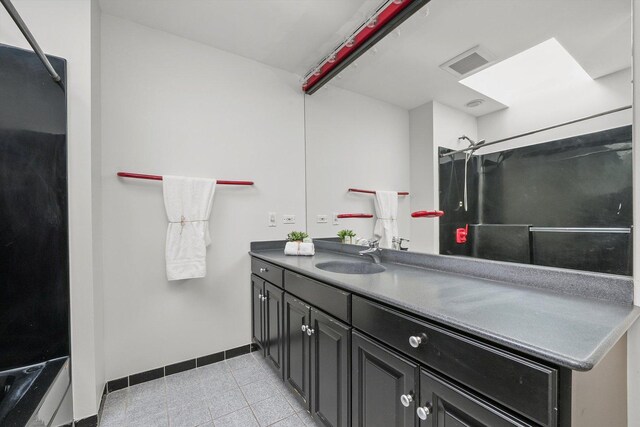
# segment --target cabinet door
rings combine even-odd
[[[264,349],[263,344],[263,315],[264,281],[257,276],[251,274],[252,304],[252,340],[262,349]]]
[[[352,332],[352,418],[354,427],[412,427],[417,425],[416,406],[419,376],[419,369],[416,364],[375,343],[356,332]]]
[[[416,406],[416,411],[420,419],[420,426],[439,427],[464,427],[487,426],[497,427],[530,426],[534,425],[518,419],[508,414],[489,403],[469,393],[463,389],[450,383],[439,376],[423,370],[421,374],[420,385],[420,399]]]
[[[349,369],[350,355],[350,327],[311,307],[311,323],[307,333],[311,338],[310,346],[311,354],[311,413],[321,425],[335,427],[345,427],[349,425],[350,381]]]
[[[284,311],[284,332],[285,338],[284,342],[285,346],[284,355],[284,377],[285,381],[296,393],[298,398],[304,407],[309,408],[310,375],[309,366],[310,359],[309,346],[310,339],[306,332],[306,328],[310,323],[310,307],[304,303],[289,294],[285,294]]]
[[[263,304],[264,316],[264,334],[263,339],[264,353],[266,358],[279,373],[282,378],[283,370],[283,298],[284,292],[277,287],[265,281],[264,293],[265,299]]]

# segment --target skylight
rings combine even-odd
[[[550,39],[461,80],[460,83],[501,103],[508,106],[516,100],[530,94],[538,92],[545,92],[592,79],[580,65],[554,37]]]

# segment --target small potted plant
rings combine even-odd
[[[349,244],[353,244],[356,234],[351,230],[343,229],[345,230],[340,230],[337,234],[340,239],[341,239],[342,243]]]
[[[288,234],[287,239],[289,241],[294,242],[298,242],[300,243],[304,241],[304,239],[308,238],[308,234],[304,232],[300,231],[293,231]]]

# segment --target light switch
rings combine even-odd
[[[338,213],[333,213],[332,218],[333,216],[333,225],[339,225],[339,222]]]
[[[327,223],[328,221],[328,215],[324,214],[319,214],[321,215],[317,215],[317,223]]]
[[[283,217],[283,224],[295,224],[295,215],[288,214],[284,214]]]
[[[268,227],[275,227],[277,226],[276,213],[274,212],[269,212],[268,215]]]

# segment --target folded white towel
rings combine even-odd
[[[379,239],[379,246],[382,248],[393,248],[393,238],[398,236],[397,214],[398,208],[398,196],[397,192],[389,191],[376,191],[375,200],[375,208],[377,219],[374,230],[374,236]]]
[[[285,246],[285,250],[284,251],[285,255],[308,256],[313,256],[315,253],[315,248],[313,243],[297,242],[287,242]]]
[[[208,222],[211,210],[215,189],[216,180],[208,179],[168,176],[163,176],[163,191],[165,206],[169,222],[167,231],[166,246],[166,268],[168,280],[178,280],[204,277],[206,273],[206,248],[211,242]]]
[[[370,240],[365,238],[358,238],[355,244],[357,245],[364,246],[368,246],[370,242]]]

